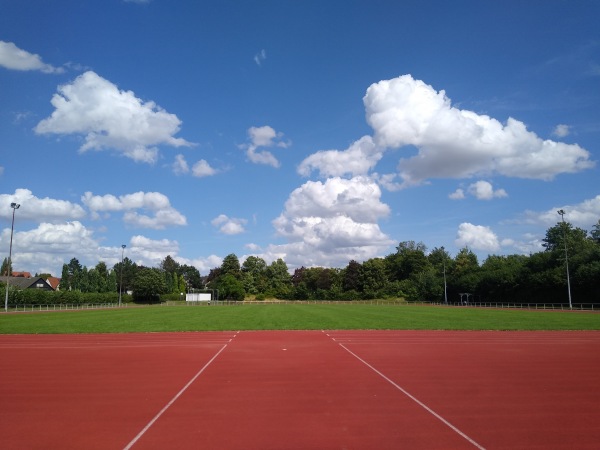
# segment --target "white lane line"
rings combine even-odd
[[[357,359],[376,373],[391,384],[416,403],[439,420],[476,447],[481,450],[485,450],[485,448],[449,422],[441,416],[396,383],[374,367],[364,360],[347,348],[344,344],[338,343],[340,346]]]
[[[219,355],[226,348],[228,344],[225,344],[194,376],[161,410],[138,434],[123,450],[129,450],[147,431],[167,410],[188,388]]]

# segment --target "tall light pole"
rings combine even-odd
[[[444,288],[444,296],[445,304],[448,304],[447,297],[447,288],[446,277],[446,273],[445,258],[446,260],[445,250],[443,246],[441,247],[443,258],[443,268]]]
[[[569,304],[569,308],[572,309],[572,304],[570,284],[569,268],[568,261],[567,241],[566,236],[566,225],[564,220],[564,216],[565,212],[561,209],[556,212],[561,216],[563,227],[562,225],[563,231],[563,237],[565,253],[566,270],[567,282],[568,294]]]
[[[120,308],[122,301],[121,303],[122,291],[123,269],[124,261],[123,257],[124,255],[124,250],[127,246],[124,244],[120,246],[122,247],[122,256],[121,261],[120,276],[119,295],[119,300],[118,305]]]
[[[13,202],[10,207],[13,209],[12,218],[11,231],[9,252],[7,276],[5,302],[5,312],[8,312],[8,303],[9,289],[10,279],[12,271],[12,244],[13,238],[14,222],[15,212],[21,205]]]

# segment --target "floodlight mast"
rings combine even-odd
[[[568,260],[567,241],[566,236],[566,227],[564,219],[565,211],[561,209],[556,212],[561,216],[563,227],[563,236],[565,255],[566,268],[567,284],[568,291],[569,309],[572,309],[572,303],[570,283],[569,269]]]
[[[9,255],[7,269],[7,277],[5,297],[5,312],[8,312],[8,298],[10,279],[12,272],[12,247],[14,224],[15,212],[21,205],[14,202],[10,205],[13,210],[12,217],[11,231],[9,251]]]
[[[122,254],[121,263],[120,274],[119,293],[119,299],[118,306],[120,307],[122,303],[122,290],[123,270],[124,260],[123,258],[124,254],[124,250],[126,247],[125,243],[121,245],[122,249]]]

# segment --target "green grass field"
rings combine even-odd
[[[600,314],[591,312],[507,310],[414,305],[401,306],[397,305],[324,304],[271,304],[267,305],[223,306],[155,306],[117,309],[0,314],[0,334],[86,333],[114,333],[137,332],[248,330],[376,329],[437,330],[600,330]]]

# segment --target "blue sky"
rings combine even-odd
[[[453,256],[466,245],[483,261],[488,254],[528,254],[539,250],[546,230],[558,222],[557,208],[566,210],[565,219],[589,231],[600,218],[600,30],[600,2],[590,1],[326,1],[165,1],[0,0],[0,253],[8,255],[13,201],[22,205],[16,212],[13,251],[14,270],[60,274],[62,264],[74,257],[89,268],[101,260],[111,265],[120,260],[122,243],[127,256],[141,265],[156,266],[168,255],[197,267],[204,276],[228,254],[262,256],[268,263],[282,257],[291,270],[299,266],[345,267],[352,258],[359,261],[392,253],[400,241],[421,241],[430,248],[444,246]]]

